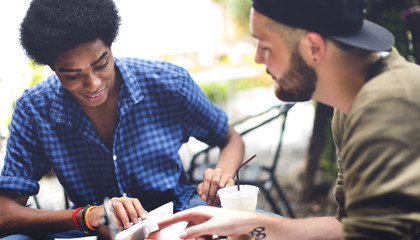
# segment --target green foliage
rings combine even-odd
[[[227,100],[228,90],[228,86],[226,82],[215,82],[217,83],[213,83],[201,84],[200,87],[202,90],[210,100],[214,103],[219,105],[223,105]]]
[[[37,64],[36,62],[32,61],[31,60],[28,64],[28,66],[32,69],[31,76],[28,86],[28,87],[32,87],[33,86],[37,83],[43,80],[44,76],[43,75],[43,71],[44,65]]]
[[[220,105],[224,105],[229,99],[231,94],[242,90],[246,90],[255,88],[260,87],[265,87],[272,83],[267,81],[263,76],[262,78],[250,79],[238,79],[230,81],[201,84],[200,83],[200,88],[213,103]]]
[[[233,18],[238,24],[242,29],[242,31],[246,31],[248,30],[249,22],[249,15],[252,3],[252,1],[250,0],[212,0],[215,2],[220,4],[224,7],[227,12],[227,14]]]
[[[31,69],[30,78],[28,85],[23,89],[22,88],[20,92],[22,92],[27,88],[34,86],[37,83],[43,80],[43,71],[44,65],[37,64],[36,62],[32,61],[31,61],[27,64],[30,69]],[[16,99],[13,99],[13,100],[10,113],[9,114],[8,121],[7,119],[8,129],[10,126],[10,121],[11,123],[13,109],[15,105],[16,101]]]
[[[329,176],[336,177],[337,175],[337,170],[338,172],[336,161],[336,154],[335,145],[332,137],[331,124],[332,117],[331,116],[325,129],[326,134],[325,145],[320,157],[320,170],[324,173]]]

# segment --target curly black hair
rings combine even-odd
[[[20,27],[20,42],[29,57],[39,64],[53,65],[57,56],[58,55],[81,44],[100,39],[109,47],[111,46],[117,36],[120,24],[120,16],[113,0],[33,0],[30,5]]]

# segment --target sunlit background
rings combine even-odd
[[[208,84],[213,83],[219,83],[264,75],[261,67],[254,65],[253,60],[255,41],[248,35],[248,23],[246,18],[241,18],[239,13],[235,15],[235,11],[245,10],[251,4],[244,1],[247,5],[241,7],[235,6],[240,10],[230,9],[228,5],[216,0],[161,0],[147,1],[139,0],[135,1],[115,0],[122,19],[120,31],[112,50],[115,57],[136,57],[166,60],[182,66],[189,70],[193,77],[213,100],[224,99],[233,91],[235,87],[218,86],[219,90],[223,88],[219,93],[212,93]],[[13,103],[27,87],[32,86],[34,78],[43,79],[52,73],[48,67],[37,68],[28,66],[30,61],[25,55],[19,43],[19,27],[31,0],[21,0],[17,1],[10,1],[0,8],[0,23],[2,34],[0,49],[1,56],[0,65],[0,134],[7,136]],[[241,16],[247,16],[247,12]]]

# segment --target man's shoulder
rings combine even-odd
[[[138,72],[139,71],[145,74],[151,73],[154,74],[176,74],[185,73],[186,71],[185,69],[179,66],[169,62],[160,60],[150,59],[135,58],[131,57],[127,57],[125,58],[120,58],[118,59],[122,64],[126,66],[132,71]]]
[[[54,74],[39,82],[33,86],[26,89],[19,98],[18,101],[27,103],[28,104],[34,104],[38,105],[43,104],[41,105],[46,104],[52,101],[57,94],[58,91],[61,85],[61,84],[56,75]]]
[[[420,81],[418,81],[418,77],[420,74],[420,66],[408,62],[397,53],[393,53],[385,60],[381,71],[375,76],[365,83],[356,97],[353,105],[371,105],[377,103],[382,103],[395,100],[420,106],[420,95],[417,93],[420,92]]]
[[[143,93],[145,93],[150,90],[155,91],[155,90],[162,91],[179,91],[182,86],[192,81],[190,76],[187,70],[181,67],[169,62],[158,60],[150,60],[138,58],[122,58],[117,60],[117,65],[125,82],[129,85],[137,89],[142,89]]]

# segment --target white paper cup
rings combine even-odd
[[[221,202],[222,208],[242,210],[249,211],[255,211],[256,209],[258,193],[259,193],[259,188],[255,186],[251,185],[240,185],[240,191],[238,191],[237,185],[232,186],[220,189],[216,192],[219,197]],[[254,238],[248,235],[242,235],[238,237],[229,237],[229,240],[249,240]]]
[[[249,185],[240,185],[240,190],[239,192],[236,185],[220,189],[216,192],[219,197],[221,202],[222,208],[234,209],[241,210],[251,211],[255,211],[257,203],[257,199],[259,191],[259,189],[257,186]]]

